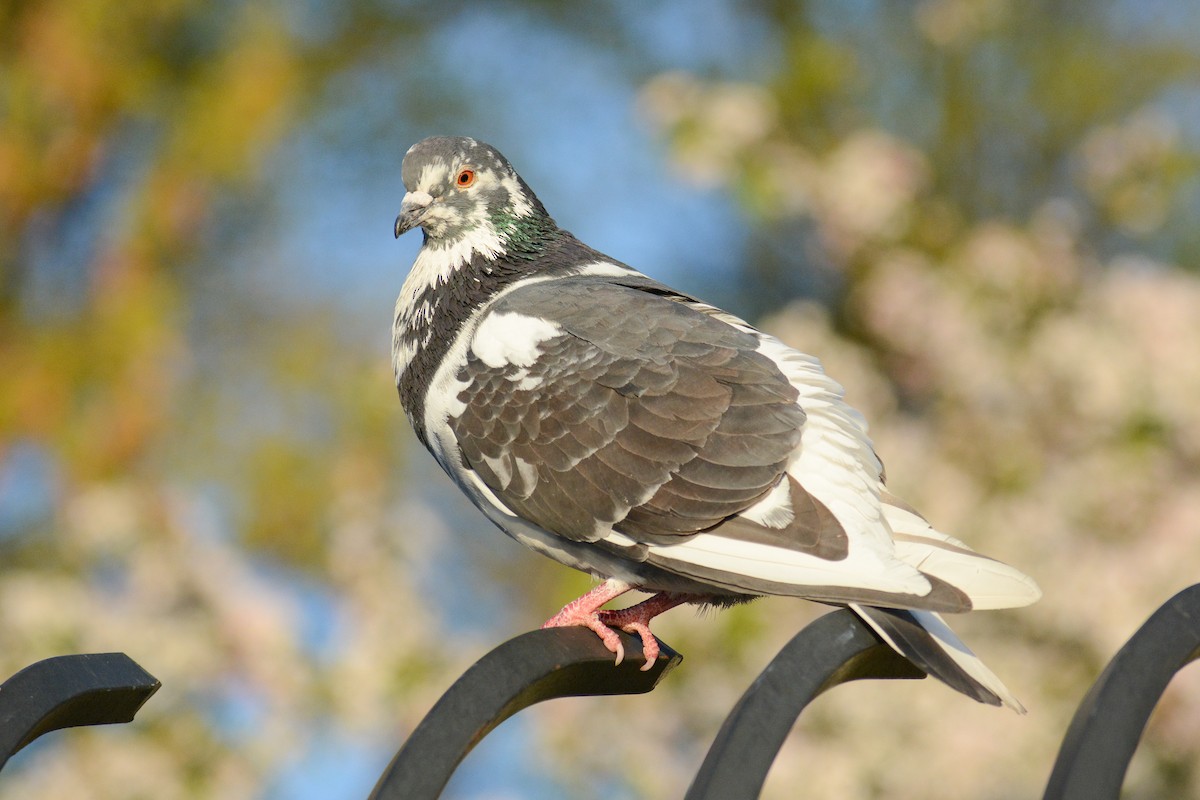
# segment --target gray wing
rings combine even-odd
[[[778,483],[799,440],[806,415],[796,403],[798,393],[771,359],[757,352],[758,338],[661,295],[596,279],[580,278],[529,285],[511,292],[488,312],[550,322],[555,335],[537,341],[534,355],[510,360],[482,359],[472,348],[457,377],[466,387],[457,396],[464,409],[449,421],[465,462],[509,509],[547,530],[577,541],[595,541],[614,529],[641,543],[661,543],[711,528],[757,502]]]

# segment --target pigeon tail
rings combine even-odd
[[[932,612],[881,608],[850,603],[850,608],[862,618],[888,645],[928,674],[972,699],[991,705],[1004,705],[1023,715],[1026,710],[994,673],[955,635],[938,614]]]
[[[886,492],[881,498],[884,518],[893,532],[896,558],[915,567],[927,576],[941,580],[958,590],[969,600],[971,610],[982,610],[1012,608],[1030,605],[1040,599],[1042,592],[1034,580],[1016,568],[977,553],[961,541],[935,529],[914,510]]]

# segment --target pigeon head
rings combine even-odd
[[[490,259],[509,251],[511,240],[524,238],[524,231],[531,226],[542,229],[549,218],[541,203],[500,152],[489,145],[467,137],[429,137],[412,146],[403,159],[402,178],[407,191],[393,229],[397,237],[416,227],[422,227],[426,247],[479,252]]]

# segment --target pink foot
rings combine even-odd
[[[660,592],[636,605],[620,610],[599,610],[604,604],[634,588],[631,584],[613,579],[608,579],[581,597],[567,604],[559,613],[543,624],[542,628],[569,626],[584,626],[596,633],[609,651],[616,655],[615,665],[622,663],[624,655],[623,646],[613,627],[637,635],[641,638],[645,662],[642,671],[651,669],[660,652],[660,645],[648,626],[655,616],[684,603],[703,601],[703,596]]]
[[[618,634],[600,620],[599,612],[591,612],[577,612],[569,614],[561,612],[543,624],[542,628],[577,626],[583,626],[595,632],[609,651],[615,654],[615,665],[620,665],[624,657],[624,649]]]
[[[642,642],[645,663],[640,669],[644,671],[651,669],[661,650],[658,641],[649,628],[650,621],[656,616],[676,606],[697,599],[689,595],[660,592],[647,600],[625,609],[598,612],[598,616],[601,623],[639,636]]]
[[[564,606],[560,612],[541,625],[542,629],[555,627],[578,626],[586,627],[597,634],[606,648],[616,656],[615,665],[622,663],[625,651],[618,635],[600,619],[599,608],[611,600],[631,590],[633,585],[613,579],[609,579],[600,584],[589,592]]]
[[[603,621],[626,632],[638,635],[642,641],[643,655],[646,663],[640,668],[644,671],[650,669],[659,654],[660,649],[658,641],[647,624],[637,621],[620,624],[609,619],[607,614],[616,612],[601,612],[601,617]]]

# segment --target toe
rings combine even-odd
[[[643,671],[651,669],[659,654],[659,645],[657,639],[651,632],[648,626],[638,626],[638,630],[630,631],[638,634],[641,638],[645,663],[641,668]]]

